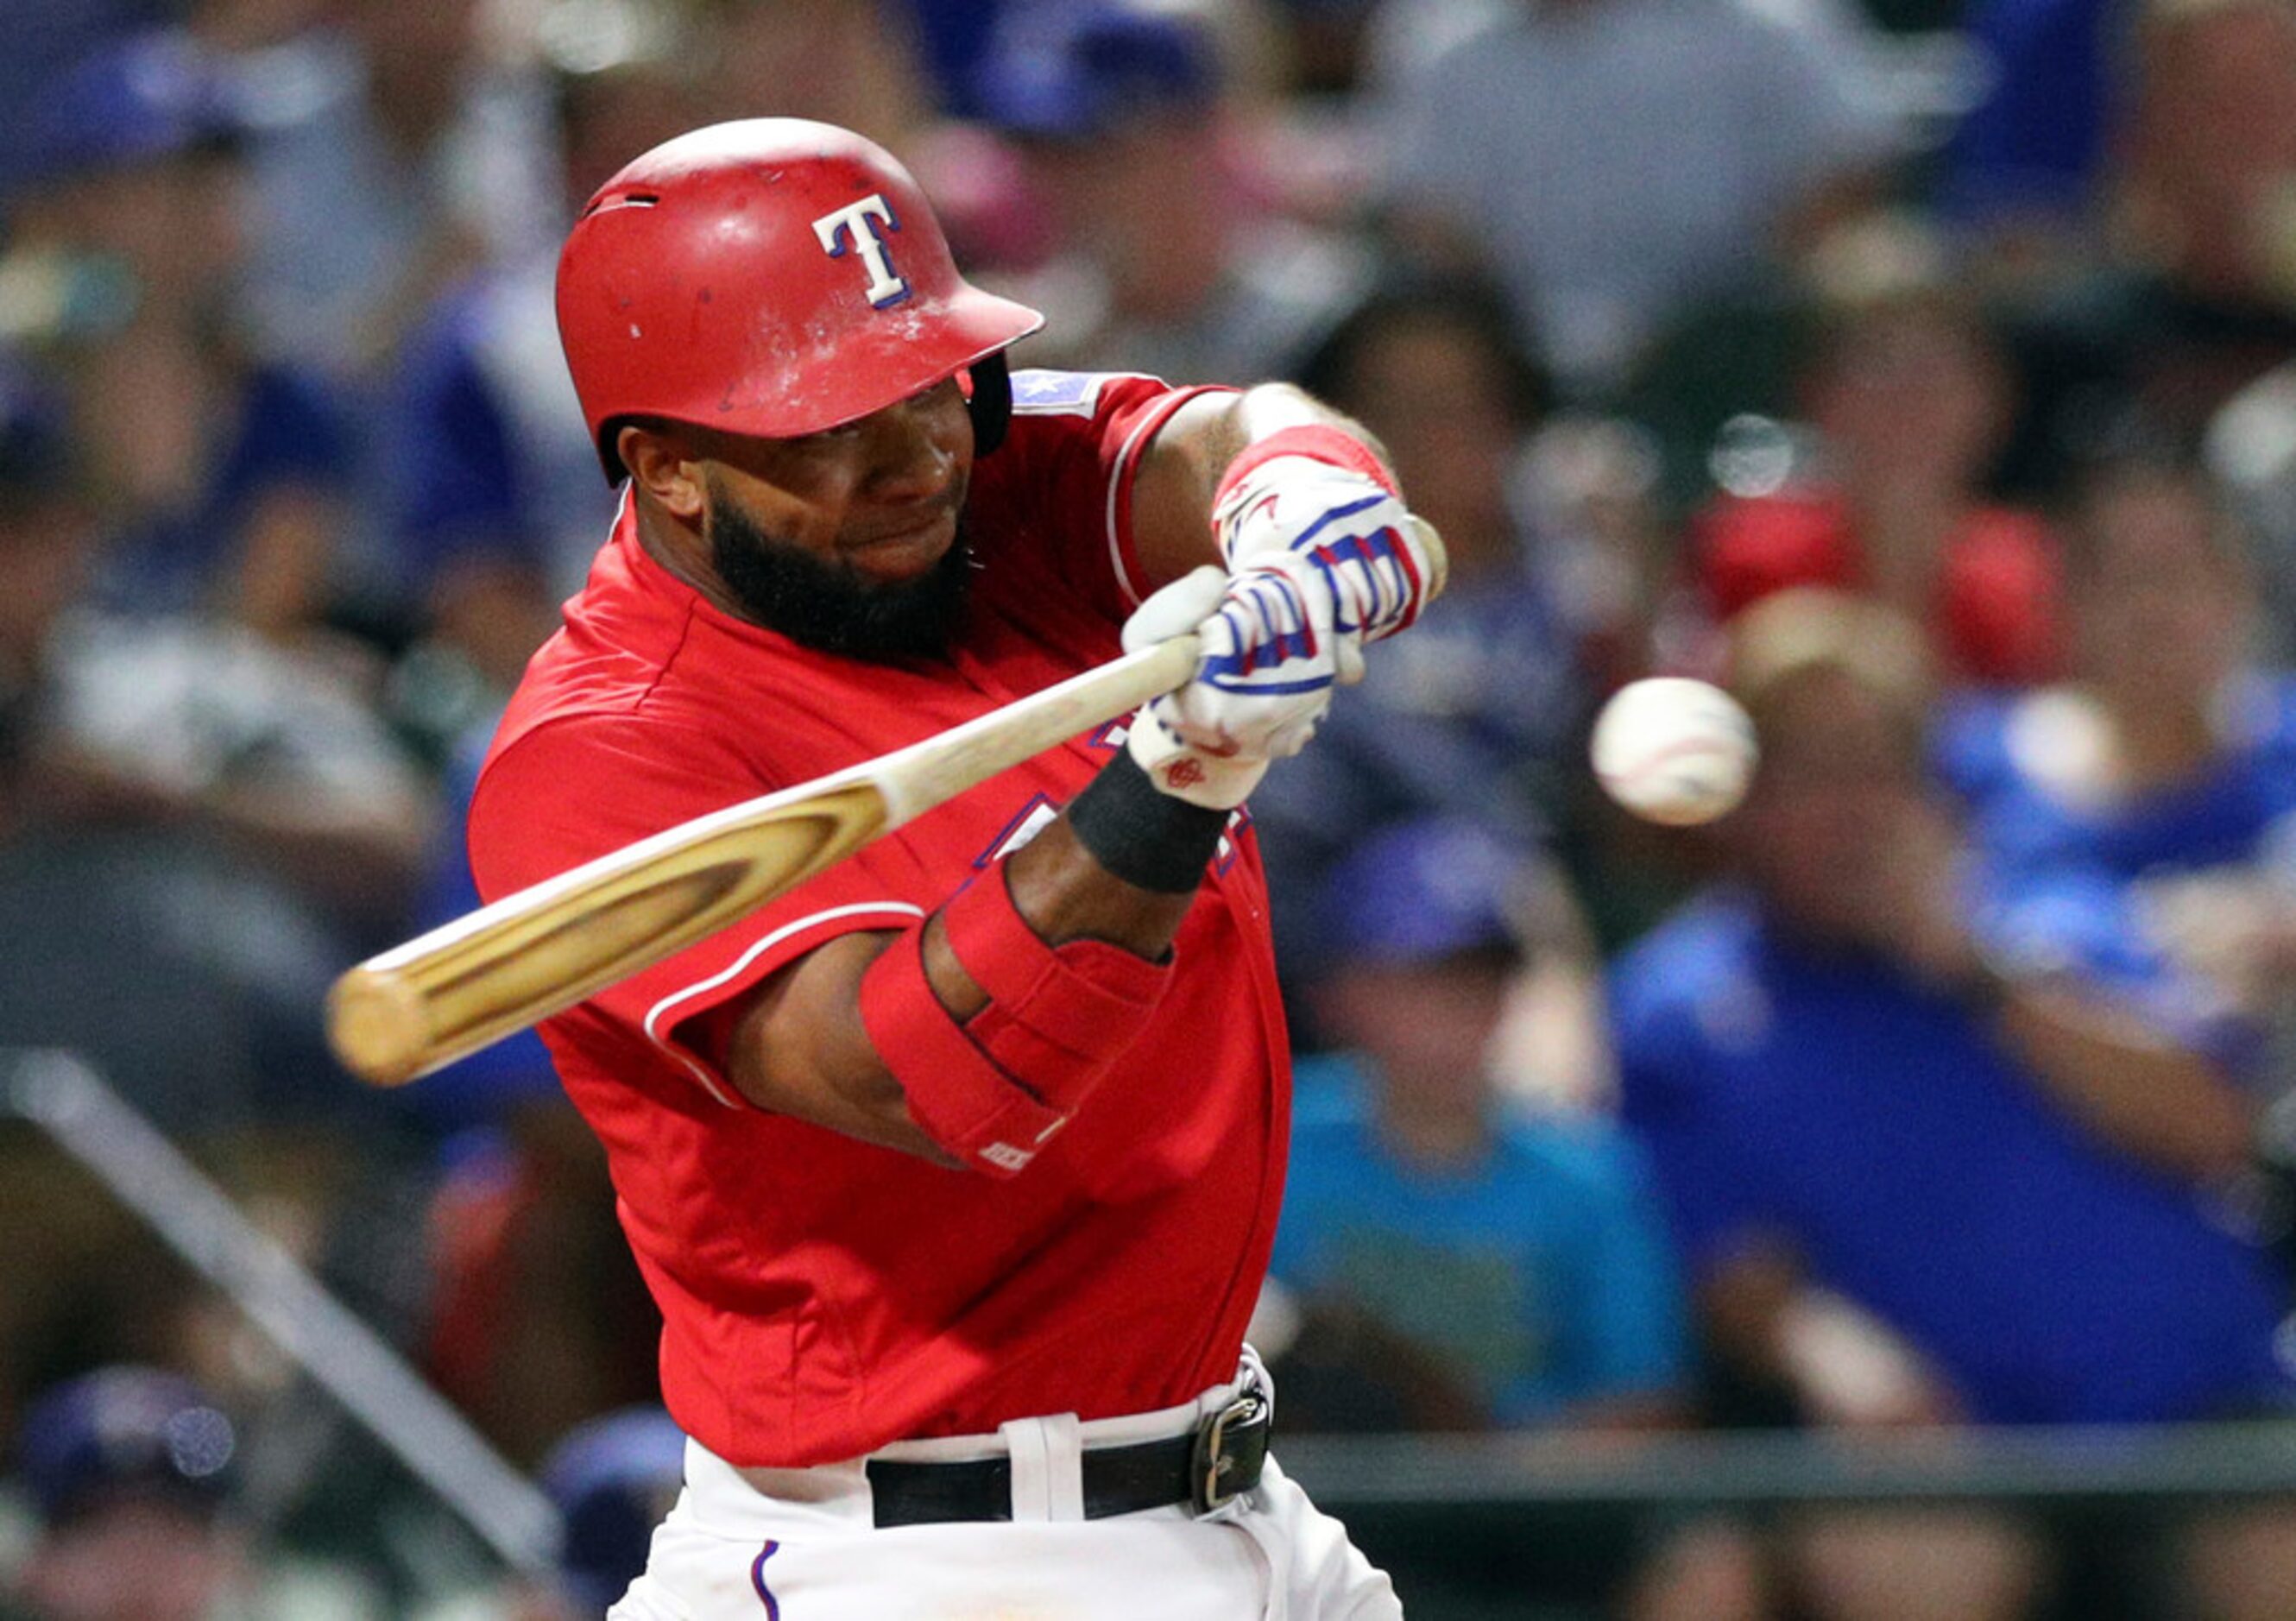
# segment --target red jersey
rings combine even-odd
[[[1930,610],[1931,643],[1948,670],[1959,677],[1989,684],[2026,685],[2060,675],[2064,638],[2056,545],[2039,518],[2013,509],[1981,507],[1972,511],[1944,546]],[[1716,618],[1726,620],[1758,600],[1792,585],[1823,585],[1853,592],[1866,585],[1866,569],[1847,503],[1829,494],[1718,498],[1695,516],[1693,530],[1700,589]]]
[[[742,921],[542,1025],[563,1083],[607,1150],[623,1227],[665,1319],[660,1372],[665,1402],[687,1433],[736,1464],[793,1467],[851,1457],[900,1438],[988,1431],[1008,1418],[1072,1411],[1087,1419],[1175,1405],[1231,1376],[1274,1237],[1288,1129],[1288,1060],[1257,844],[1238,818],[1178,932],[1173,982],[1137,1043],[1020,1176],[997,1182],[754,1108],[723,1075],[708,1014],[839,933],[911,926],[1084,786],[1118,746],[1103,727],[1000,775],[897,831]],[[947,659],[866,662],[812,651],[718,610],[643,550],[629,508],[511,703],[475,791],[469,839],[480,892],[492,899],[683,820],[895,750],[1118,655],[1119,625],[1144,586],[1128,536],[1131,476],[1143,446],[1187,394],[1144,378],[1020,373],[1008,440],[975,468],[965,526],[980,563],[961,639]]]

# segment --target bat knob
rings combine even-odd
[[[343,973],[331,987],[326,999],[327,1039],[338,1058],[356,1075],[373,1085],[395,1087],[421,1075],[428,1045],[428,1015],[423,998],[411,980],[361,966]]]

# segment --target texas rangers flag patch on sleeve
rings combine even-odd
[[[1088,418],[1095,414],[1099,389],[1111,374],[1040,369],[1025,369],[1012,373],[1013,410],[1019,414],[1066,414]]]

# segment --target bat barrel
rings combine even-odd
[[[847,774],[749,801],[677,826],[497,901],[350,969],[339,978],[327,998],[328,1035],[337,1056],[354,1074],[376,1085],[400,1085],[559,1011],[716,931],[847,855],[886,826],[886,798],[874,782]]]

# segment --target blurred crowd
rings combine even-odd
[[[350,961],[472,905],[460,809],[496,711],[612,515],[555,342],[551,274],[571,210],[629,156],[696,124],[770,112],[858,128],[918,172],[970,276],[1048,312],[1016,363],[1239,383],[1289,376],[1361,419],[1450,549],[1450,592],[1253,798],[1300,1059],[1292,1183],[1255,1339],[1277,1369],[1285,1430],[1544,1431],[1629,1437],[1705,1426],[1788,1426],[1903,1444],[1943,1427],[2282,1419],[2296,1412],[2296,7],[2254,0],[14,0],[0,88],[0,1044],[84,1053],[551,1492],[573,1527],[562,1570],[507,1581],[324,1397],[37,1133],[0,1128],[12,1240],[0,1250],[0,1617],[520,1618],[593,1614],[635,1563],[677,1455],[654,1401],[652,1309],[619,1242],[603,1166],[529,1037],[392,1095],[354,1085],[320,1036],[324,987]],[[1630,1524],[1600,1560],[1526,1547],[1495,1613],[1648,1618],[2296,1617],[2296,1507],[2205,1508],[2105,1543],[2008,1509],[1908,1507]],[[1748,803],[1708,830],[1634,823],[1590,787],[1584,734],[1607,693],[1652,672],[1720,682],[1751,710],[1764,754]]]

